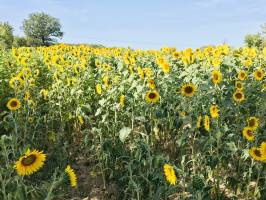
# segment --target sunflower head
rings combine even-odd
[[[244,86],[242,82],[241,81],[237,81],[236,80],[235,85],[236,90],[243,90]]]
[[[208,115],[205,115],[204,118],[204,129],[209,132],[210,130],[210,120]]]
[[[216,70],[212,71],[212,82],[215,84],[219,84],[220,83],[222,79],[222,75],[220,71],[219,70]]]
[[[262,142],[260,146],[260,153],[261,151],[263,161],[266,162],[266,142]]]
[[[164,167],[164,173],[167,181],[172,185],[176,185],[177,180],[174,169],[171,165],[167,164],[164,164],[163,169]]]
[[[159,93],[155,90],[151,91],[148,91],[145,96],[145,100],[149,103],[154,103],[158,102],[160,97]]]
[[[255,160],[258,161],[263,161],[264,159],[261,152],[261,149],[256,147],[252,147],[249,151],[250,156]]]
[[[254,139],[253,131],[250,127],[246,127],[242,130],[244,131],[242,132],[244,137],[249,141],[253,141]]]
[[[236,101],[238,103],[242,102],[245,98],[243,91],[238,90],[233,93],[233,97],[234,101]]]
[[[255,70],[253,74],[255,79],[255,80],[260,81],[263,79],[264,75],[264,74],[263,70],[259,69],[257,70]]]
[[[19,109],[21,107],[21,103],[17,98],[13,98],[9,100],[7,104],[7,107],[8,109],[13,111]]]
[[[32,150],[34,151],[27,150],[27,151],[24,156],[21,156],[17,162],[16,160],[15,166],[14,166],[20,176],[30,175],[39,170],[44,164],[45,158],[46,160],[46,155],[42,152],[44,151]]]
[[[191,84],[184,84],[181,88],[181,94],[184,96],[188,97],[192,97],[196,91],[196,86],[194,84],[190,83]]]
[[[217,105],[211,105],[210,109],[210,113],[212,118],[218,118],[219,116],[219,109]]]
[[[68,165],[67,166],[65,169],[65,173],[68,175],[70,182],[71,187],[77,187],[77,177],[74,171],[71,167],[72,166]]]
[[[242,81],[243,81],[247,78],[247,74],[244,70],[240,70],[238,73],[238,79]]]
[[[248,127],[252,129],[252,130],[256,130],[258,128],[259,124],[259,119],[255,117],[250,117],[247,119]]]

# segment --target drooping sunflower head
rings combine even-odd
[[[247,78],[247,74],[244,70],[240,70],[238,73],[238,79],[242,81],[246,79]]]
[[[164,167],[164,173],[167,181],[172,185],[176,185],[177,180],[174,169],[171,165],[167,164],[164,164],[163,169]]]
[[[252,147],[249,151],[249,153],[252,158],[257,161],[263,161],[264,159],[262,156],[261,149],[256,147]]]
[[[212,118],[218,118],[219,116],[219,109],[217,105],[211,105],[210,110],[210,114]]]
[[[236,80],[235,85],[236,90],[243,90],[244,86],[244,85],[241,81],[237,81]]]
[[[256,130],[258,128],[259,124],[259,119],[255,117],[250,117],[247,119],[248,127],[249,127],[253,130]]]
[[[210,130],[210,120],[208,115],[205,115],[204,118],[204,129],[209,132]]]
[[[261,151],[263,161],[266,161],[266,142],[262,142],[260,146],[260,153]]]
[[[98,95],[102,94],[102,89],[101,84],[97,84],[96,86],[96,90],[97,94],[100,94]]]
[[[219,84],[220,83],[222,79],[222,75],[220,71],[219,70],[216,70],[212,71],[212,82],[215,84]]]
[[[120,106],[123,107],[124,107],[125,103],[125,96],[123,95],[121,95],[119,99],[120,103]]]
[[[264,74],[263,70],[259,69],[258,69],[256,70],[255,70],[253,74],[255,79],[255,80],[260,81],[263,79],[264,75]]]
[[[148,91],[145,96],[145,100],[149,103],[154,103],[158,102],[160,97],[159,93],[155,90],[151,91]]]
[[[14,166],[20,176],[30,175],[39,170],[44,164],[45,158],[46,160],[46,155],[42,152],[44,151],[32,150],[34,151],[27,150],[27,151],[24,156],[21,156],[17,162],[16,160],[15,166]]]
[[[196,91],[196,86],[194,84],[190,83],[191,84],[184,84],[181,88],[181,94],[184,96],[188,97],[192,97]]]
[[[65,173],[68,175],[70,182],[71,187],[77,187],[77,177],[74,171],[71,167],[72,166],[68,165],[67,166],[65,169]]]
[[[250,127],[246,127],[242,130],[244,131],[242,132],[244,137],[249,141],[253,141],[254,139],[253,131]]]
[[[9,100],[7,104],[7,107],[8,109],[13,111],[19,109],[21,107],[21,103],[17,98],[13,98]]]
[[[234,101],[236,101],[238,103],[242,102],[245,98],[243,91],[239,90],[238,90],[234,92],[233,97]]]

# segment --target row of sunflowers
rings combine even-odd
[[[2,180],[0,198],[6,199],[23,194],[26,199],[42,198],[47,195],[51,198],[66,198],[62,191],[69,191],[64,183],[68,181],[73,188],[78,188],[79,159],[94,161],[92,173],[104,180],[103,184],[111,182],[118,186],[116,198],[130,199],[207,198],[262,199],[266,197],[265,183],[266,175],[266,137],[265,133],[266,125],[266,48],[261,50],[246,47],[235,49],[227,45],[209,46],[203,48],[179,50],[175,48],[163,48],[159,50],[138,50],[119,48],[93,48],[84,45],[76,46],[62,44],[49,47],[25,48],[15,48],[9,51],[2,51],[0,55],[1,86],[0,91],[0,113],[1,155],[0,180]],[[9,178],[14,176],[19,177],[13,180]],[[19,191],[13,188],[24,188]]]

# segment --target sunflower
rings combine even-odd
[[[70,185],[73,187],[77,187],[77,177],[74,171],[71,167],[70,165],[67,165],[66,169],[65,167],[65,172],[68,176],[70,181]]]
[[[149,85],[149,88],[152,89],[152,90],[156,88],[155,81],[151,79],[151,80],[148,81]]]
[[[266,142],[262,142],[260,146],[260,151],[262,155],[263,160],[266,161]]]
[[[242,81],[246,79],[247,78],[247,74],[244,70],[240,70],[238,73],[238,79]]]
[[[181,94],[184,96],[188,97],[192,97],[194,94],[196,90],[196,86],[194,84],[190,83],[191,84],[184,84],[181,88]]]
[[[262,156],[261,149],[256,147],[252,147],[249,151],[249,153],[252,158],[257,161],[263,161],[264,159]]]
[[[24,81],[19,77],[14,77],[12,78],[11,78],[9,82],[9,86],[14,89],[18,89],[22,88],[22,87],[24,83]]]
[[[221,63],[221,60],[218,58],[216,58],[212,60],[212,65],[215,67],[219,67]]]
[[[220,71],[219,70],[216,70],[212,71],[212,82],[215,84],[219,84],[220,83],[222,79],[222,75]]]
[[[21,103],[17,98],[13,98],[9,100],[7,104],[7,107],[8,109],[13,111],[19,109],[21,107]]]
[[[210,108],[210,113],[212,118],[218,118],[219,116],[219,109],[217,105],[212,105]]]
[[[243,65],[246,67],[248,67],[252,65],[253,63],[251,59],[249,58],[245,60],[244,59]]]
[[[252,129],[252,130],[256,130],[258,128],[259,124],[259,119],[255,117],[250,117],[247,119],[248,127]]]
[[[26,155],[21,156],[18,161],[16,161],[14,168],[16,169],[18,174],[21,176],[30,175],[39,170],[44,164],[45,158],[46,160],[46,155],[41,151],[36,150],[30,151],[29,148],[25,154]]]
[[[244,87],[242,82],[240,81],[236,81],[235,84],[235,88],[238,90],[243,90]]]
[[[170,72],[170,67],[168,63],[166,62],[164,62],[161,67],[162,67],[162,69],[165,74]]]
[[[204,129],[209,132],[210,130],[210,120],[208,115],[205,115],[204,118]]]
[[[96,91],[99,95],[102,94],[102,88],[100,84],[97,84],[96,87]]]
[[[258,81],[261,81],[263,79],[264,75],[264,74],[263,70],[259,69],[255,71],[254,70],[253,76],[254,74],[254,78]]]
[[[203,116],[199,115],[197,121],[197,128],[200,128],[202,123],[202,117]]]
[[[246,127],[242,130],[244,131],[242,132],[244,137],[249,141],[253,141],[254,139],[253,131],[250,127]]]
[[[235,100],[238,104],[239,103],[245,99],[244,93],[242,91],[238,90],[234,92],[233,96],[234,102]]]
[[[31,96],[29,91],[26,91],[24,95],[24,98],[22,98],[26,101],[28,101],[30,97]]]
[[[160,97],[159,93],[155,90],[153,91],[148,91],[145,96],[145,100],[149,103],[154,103],[158,102],[158,101]]]
[[[123,107],[124,107],[125,103],[125,96],[123,95],[121,95],[119,101],[120,99],[120,106]]]
[[[172,185],[176,185],[177,180],[174,169],[171,165],[167,164],[164,164],[163,169],[164,167],[164,173],[167,181]]]

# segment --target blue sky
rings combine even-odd
[[[63,31],[65,34],[61,42],[72,43],[91,43],[102,44],[108,46],[117,46],[149,49],[150,48],[159,48],[163,46],[173,46],[182,49],[188,47],[194,48],[210,44],[220,44],[226,42],[235,47],[243,45],[244,36],[248,33],[255,33],[259,31],[262,24],[266,23],[266,0],[158,0],[132,0],[130,1],[122,0],[18,0],[0,0],[0,21],[8,21],[14,27],[16,35],[23,35],[21,28],[23,19],[27,18],[29,13],[42,11],[60,19]]]

